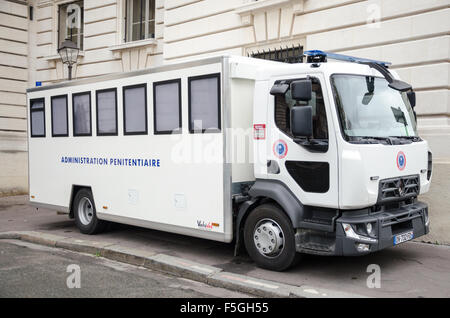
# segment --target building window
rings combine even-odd
[[[281,47],[277,49],[270,49],[266,50],[264,49],[260,51],[259,50],[251,52],[248,56],[255,58],[275,61],[289,63],[303,63],[303,47],[299,45],[298,46],[286,47],[285,48]]]
[[[115,87],[111,89],[107,89],[101,90],[96,91],[96,113],[97,135],[100,136],[117,135],[117,91]]]
[[[189,130],[191,133],[204,132],[219,132],[221,128],[220,105],[220,74],[212,74],[203,76],[191,77],[188,80],[189,106]]]
[[[308,102],[298,102],[292,99],[290,88],[284,96],[277,95],[275,98],[275,122],[278,128],[290,137],[293,137],[290,130],[290,111],[292,107],[300,107],[306,105],[312,106],[313,118],[313,134],[312,138],[315,139],[328,140],[328,129],[326,111],[321,86],[319,80],[315,78],[311,78],[312,82],[312,99]]]
[[[155,134],[163,134],[180,133],[182,124],[181,113],[181,80],[179,79],[174,80],[159,82],[153,84],[154,90],[153,94],[154,114],[154,128]]]
[[[72,95],[72,100],[73,122],[73,136],[91,136],[91,96],[90,92],[85,92],[83,93],[77,93]]]
[[[30,123],[31,137],[45,137],[45,103],[44,98],[30,100]]]
[[[73,42],[78,46],[80,50],[83,50],[83,43],[84,21],[84,9],[83,1],[74,1],[76,2],[66,3],[58,6],[58,48],[60,47],[62,42],[67,39],[71,40]]]
[[[68,136],[68,128],[67,95],[63,95],[59,96],[55,96],[51,97],[51,109],[52,137],[63,137]]]
[[[123,87],[123,104],[124,126],[124,134],[128,135],[147,134],[147,105],[146,88],[146,84],[141,84],[137,85]]]
[[[125,9],[125,42],[140,40],[151,38],[155,37],[155,0],[126,0]]]

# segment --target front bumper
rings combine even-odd
[[[373,213],[368,209],[353,211],[341,211],[342,215],[335,220],[334,227],[319,229],[314,229],[298,228],[295,236],[297,252],[312,254],[327,255],[336,255],[353,256],[362,255],[381,250],[385,248],[394,246],[394,238],[398,235],[413,232],[413,239],[429,233],[428,205],[422,202],[414,202],[416,203],[401,206],[395,209],[385,210]],[[361,233],[360,229],[365,228],[367,223],[371,223],[373,229],[370,236],[366,233]],[[345,232],[343,224],[350,227],[354,230]],[[362,250],[360,244],[364,244]]]
[[[362,255],[381,250],[385,248],[394,246],[394,239],[397,235],[407,233],[413,231],[413,239],[429,233],[428,205],[422,202],[416,202],[416,203],[402,206],[393,210],[387,210],[371,214],[353,216],[349,212],[336,220],[336,237],[334,255],[346,255],[351,256]],[[349,224],[355,226],[358,224],[366,224],[368,221],[375,225],[372,237],[359,232],[360,238],[349,237],[345,232],[342,224]],[[366,250],[362,251],[356,247],[360,244],[366,244]],[[370,241],[367,237],[371,238]]]

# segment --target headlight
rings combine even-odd
[[[346,223],[342,223],[342,226],[345,233],[347,237],[353,238],[358,240],[376,243],[377,241],[376,239],[362,235],[357,234],[354,230],[352,226],[352,225]],[[355,226],[359,226],[364,223],[360,223],[362,224],[358,224]]]
[[[373,228],[371,223],[367,223],[366,226],[366,230],[369,235],[372,231],[373,229]]]
[[[357,234],[370,237],[375,238],[377,237],[376,232],[376,223],[374,222],[368,222],[366,223],[362,223],[354,224],[353,227]]]
[[[366,228],[367,234],[371,237],[377,237],[376,228],[376,223],[374,222],[370,222],[366,224]]]

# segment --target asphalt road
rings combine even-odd
[[[105,233],[93,236],[81,235],[72,220],[68,219],[67,215],[58,215],[53,211],[42,209],[37,210],[26,203],[26,195],[17,197],[0,198],[0,232],[30,230],[100,242],[116,243],[127,247],[171,255],[218,267],[231,272],[283,283],[300,286],[308,285],[314,287],[340,291],[372,297],[450,297],[450,247],[447,246],[410,242],[362,257],[323,257],[306,255],[296,267],[286,272],[280,273],[260,269],[246,256],[233,257],[233,245],[129,226],[115,225]],[[377,264],[381,270],[381,288],[368,288],[367,283],[370,273],[366,270],[370,264]],[[433,231],[433,219],[430,230]]]
[[[221,288],[216,288],[197,282],[165,275],[143,268],[117,262],[98,257],[17,241],[1,240],[0,245],[0,297],[120,297],[162,297],[166,298],[217,297],[247,297],[246,295],[229,291]],[[79,268],[79,282],[76,278],[73,265]]]

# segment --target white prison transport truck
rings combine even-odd
[[[428,191],[432,174],[431,153],[426,142],[417,135],[415,112],[415,94],[410,86],[388,69],[389,63],[308,50],[305,63],[290,64],[236,56],[215,57],[132,72],[78,80],[28,89],[29,125],[29,191],[31,205],[69,213],[83,234],[99,233],[108,221],[116,222],[225,242],[235,241],[237,253],[242,246],[259,266],[274,270],[285,270],[297,261],[301,253],[325,255],[362,255],[396,245],[429,233],[428,206],[418,200],[418,195]]]

